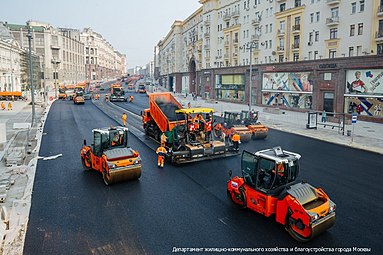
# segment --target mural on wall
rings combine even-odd
[[[311,73],[307,72],[285,73],[278,72],[278,73],[263,73],[262,89],[265,90],[288,91],[295,92],[312,92],[313,88],[312,83],[309,79]]]
[[[378,95],[383,95],[383,69],[364,69],[359,70],[350,70],[346,71],[346,94],[355,94]]]
[[[345,97],[345,113],[347,113],[351,114],[356,113],[359,115],[364,115],[376,117],[383,117],[382,111],[383,105],[383,97],[378,97],[372,98],[357,96],[359,97]]]
[[[270,106],[282,106],[290,108],[311,109],[312,105],[312,94],[313,86],[309,79],[311,73],[307,72],[285,73],[277,72],[279,73],[264,73],[262,83],[262,104]]]
[[[349,114],[356,113],[360,115],[363,115],[375,117],[383,117],[382,111],[383,105],[383,69],[362,69],[358,70],[347,70],[346,73],[345,105],[344,112]]]

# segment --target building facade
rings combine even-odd
[[[71,84],[85,80],[84,53],[84,45],[80,41],[79,31],[75,29],[59,28],[57,29],[46,23],[43,23],[32,21],[27,22],[31,28],[32,36],[32,49],[42,61],[41,67],[42,73],[39,81],[35,86],[45,86],[53,88],[57,84]],[[28,31],[28,25],[7,24],[5,25],[12,33],[15,39],[18,41],[22,48],[28,49],[28,39],[27,35]]]
[[[382,71],[383,53],[383,0],[274,0],[200,0],[201,7],[184,21],[176,21],[165,38],[158,43],[155,62],[159,80],[167,80],[165,84],[174,87],[177,92],[194,92],[204,97],[243,103],[248,103],[251,95],[251,102],[262,105],[292,108],[299,110],[325,110],[331,112],[356,113],[368,119],[382,118],[381,109],[383,105],[383,75]],[[250,63],[252,68],[252,76],[250,79]]]
[[[89,80],[105,80],[120,77],[124,74],[124,70],[126,70],[126,56],[122,54],[115,50],[111,44],[102,37],[102,35],[94,31],[90,28],[85,28],[82,33],[80,37],[85,46],[85,60],[86,78]]]

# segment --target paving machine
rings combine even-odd
[[[125,97],[125,93],[121,85],[119,84],[112,84],[110,87],[110,100],[111,102],[118,101],[122,102],[127,101],[127,98]]]
[[[163,133],[166,137],[166,145],[168,152],[168,156],[174,164],[186,163],[208,159],[238,155],[238,152],[234,151],[232,145],[211,136],[214,109],[208,108],[193,108],[183,109],[181,105],[173,96],[169,91],[162,93],[153,93],[149,94],[149,109],[145,109],[142,115],[143,128],[146,135],[153,137],[156,141],[160,142]]]
[[[84,92],[80,90],[78,91],[76,91],[74,95],[73,100],[74,104],[83,104],[85,103]]]
[[[128,141],[128,128],[118,126],[114,127],[97,129],[92,130],[93,134],[93,142],[90,147],[86,145],[86,140],[84,140],[84,145],[80,151],[83,168],[87,171],[92,169],[102,173],[103,179],[106,185],[109,185],[113,183],[128,180],[139,179],[141,175],[141,159],[139,153],[130,147]]]
[[[275,148],[263,150],[253,153],[246,151],[242,153],[241,163],[242,177],[235,176],[228,181],[227,188],[228,197],[236,204],[242,207],[250,209],[267,217],[274,215],[277,222],[284,225],[289,234],[295,239],[301,242],[307,242],[319,234],[333,226],[335,222],[335,211],[336,205],[321,188],[316,188],[303,181],[299,183],[296,179],[300,171],[299,163],[300,155],[292,152],[282,150],[280,146]]]
[[[264,139],[267,137],[268,133],[268,128],[264,125],[259,122],[258,121],[258,116],[259,112],[257,111],[253,111],[249,112],[249,111],[242,110],[241,113],[241,119],[245,125],[250,131],[252,135],[251,136],[252,140],[259,139]]]
[[[224,132],[225,136],[230,138],[236,133],[240,135],[241,142],[247,142],[251,140],[252,134],[248,127],[247,128],[244,122],[241,118],[241,113],[239,112],[229,112],[225,111],[224,114],[224,118],[222,123],[217,123],[214,127],[214,134],[216,137],[220,137]]]

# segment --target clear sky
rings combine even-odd
[[[5,21],[15,24],[25,24],[27,20],[35,20],[51,24],[54,27],[65,27],[81,29],[88,27],[99,33],[119,51],[127,56],[127,64],[128,68],[145,65],[153,58],[153,53],[154,47],[169,31],[174,20],[184,20],[201,6],[197,0],[83,0],[64,0],[60,1],[52,0],[12,0],[4,1],[2,0],[0,4],[0,21]]]

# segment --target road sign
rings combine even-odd
[[[353,114],[352,117],[352,122],[353,124],[357,122],[357,114]]]

